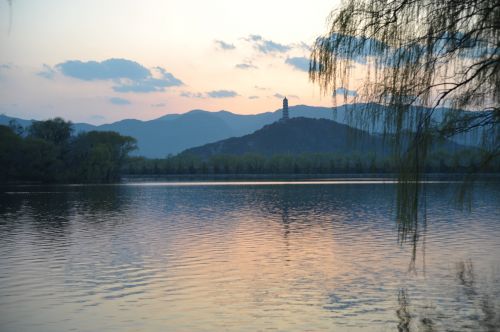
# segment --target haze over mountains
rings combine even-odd
[[[177,154],[187,149],[215,142],[233,137],[240,137],[252,133],[266,125],[273,123],[281,118],[281,108],[273,112],[268,112],[251,115],[236,114],[225,111],[211,112],[200,110],[195,110],[182,114],[169,114],[153,120],[145,121],[129,119],[97,126],[85,123],[75,123],[74,128],[76,133],[84,131],[96,130],[101,131],[115,131],[123,135],[135,137],[138,142],[138,149],[133,154],[153,158],[162,158],[170,154]],[[326,107],[316,107],[304,105],[290,106],[290,118],[303,117],[317,119],[333,119],[338,123],[361,127],[354,122],[348,120],[348,115],[355,115],[367,105],[363,104],[351,104],[334,108]],[[12,118],[24,127],[28,126],[32,120],[26,120],[0,115],[0,124],[8,124]],[[373,122],[372,131],[377,132],[383,132],[383,126],[381,120]],[[446,109],[437,109],[433,117],[437,120],[441,120]],[[389,111],[382,106],[377,106],[383,111]],[[457,139],[461,144],[464,139]]]

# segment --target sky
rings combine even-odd
[[[299,104],[332,106],[331,95],[322,94],[318,86],[309,81],[307,72],[310,47],[316,38],[327,31],[327,16],[341,2],[318,0],[301,1],[269,0],[240,1],[232,0],[141,0],[93,0],[79,1],[57,0],[13,0],[10,8],[7,0],[0,0],[0,113],[21,118],[44,119],[59,116],[72,121],[98,124],[111,122],[126,118],[153,119],[166,114],[183,113],[193,109],[202,109],[212,111],[225,110],[241,114],[253,114],[280,109],[283,96],[288,96],[290,105]]]

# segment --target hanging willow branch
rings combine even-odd
[[[309,74],[312,81],[318,83],[324,93],[330,93],[338,88],[348,89],[358,66],[364,69],[363,85],[359,87],[357,101],[365,102],[365,108],[355,115],[369,128],[369,124],[381,120],[384,124],[384,133],[391,136],[395,143],[394,150],[400,164],[397,211],[405,234],[412,231],[418,216],[424,168],[430,147],[437,139],[480,130],[485,159],[488,163],[498,157],[500,113],[500,2],[496,0],[355,0],[343,2],[339,9],[330,14],[329,32],[317,39],[312,49]],[[450,109],[438,124],[435,120],[435,110],[443,105]],[[472,110],[476,112],[457,111],[460,109]]]

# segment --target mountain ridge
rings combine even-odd
[[[188,149],[182,152],[181,155],[195,155],[204,159],[217,155],[241,155],[254,153],[269,157],[278,154],[290,154],[294,155],[306,153],[343,153],[361,152],[385,153],[383,139],[365,132],[331,120],[296,117],[285,121],[277,121],[261,128],[253,133],[238,137],[234,137],[201,146]]]
[[[153,158],[161,158],[171,154],[177,154],[189,148],[215,142],[232,137],[240,137],[252,133],[266,125],[278,121],[281,117],[281,108],[271,112],[258,113],[247,115],[234,113],[224,110],[211,112],[197,109],[184,113],[167,114],[151,120],[125,119],[111,123],[100,125],[94,125],[86,123],[74,123],[74,134],[91,130],[106,131],[116,131],[121,134],[135,137],[138,142],[138,150],[132,154]],[[363,109],[374,104],[351,104],[333,107],[310,106],[301,104],[290,107],[290,118],[303,117],[318,119],[329,119],[359,129],[369,129],[377,134],[384,131],[382,119],[371,123],[366,121],[356,121],[356,116],[361,114]],[[10,119],[16,120],[25,127],[35,120],[27,120],[0,115],[0,124],[8,124]],[[446,109],[442,108],[435,112],[435,119],[441,119]],[[390,111],[386,106],[377,105],[381,112]],[[458,138],[457,142],[463,144],[465,140]],[[366,126],[367,122],[370,126]]]

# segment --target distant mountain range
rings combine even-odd
[[[275,111],[251,115],[236,114],[225,111],[211,112],[200,110],[195,110],[182,114],[169,114],[153,120],[145,121],[129,119],[97,126],[85,123],[74,123],[75,133],[91,130],[106,131],[115,131],[123,135],[135,137],[138,142],[138,150],[133,154],[153,158],[161,158],[171,154],[175,154],[190,148],[207,144],[233,137],[240,137],[252,133],[266,125],[273,123],[281,118],[281,109]],[[384,127],[381,120],[374,121],[371,128],[365,128],[366,121],[356,121],[356,117],[362,109],[366,108],[367,104],[351,104],[334,108],[299,105],[290,107],[290,118],[303,117],[317,119],[333,119],[337,122],[364,129],[370,129],[375,132],[382,132]],[[24,127],[28,126],[32,121],[0,115],[0,124],[8,124],[12,118]],[[433,117],[437,121],[441,120],[446,109],[437,109]],[[374,105],[382,112],[390,111],[388,108],[378,105]]]

